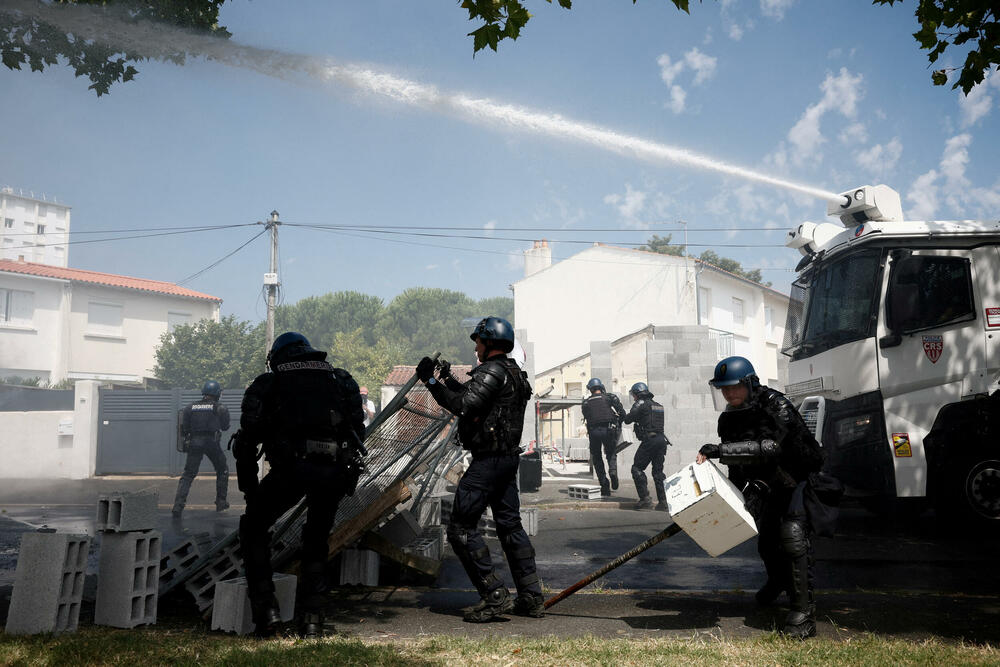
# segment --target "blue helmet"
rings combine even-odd
[[[313,349],[305,336],[297,332],[287,332],[276,337],[267,356],[267,365],[274,371],[275,366],[291,358],[306,356],[310,358],[320,360],[325,359],[327,353]]]
[[[482,340],[486,346],[496,348],[506,353],[510,352],[514,347],[514,331],[512,325],[505,319],[493,316],[489,316],[479,322],[470,336],[471,340]]]
[[[759,379],[750,361],[742,356],[732,356],[721,360],[715,367],[713,379],[709,381],[710,385],[716,388],[740,384],[744,384],[752,391],[760,387]]]
[[[637,396],[640,396],[644,394],[649,394],[652,396],[646,383],[642,382],[636,382],[630,389],[630,394]]]
[[[587,389],[593,391],[594,389],[598,389],[603,392],[605,388],[601,380],[595,377],[589,380],[586,386]]]
[[[205,382],[202,388],[202,396],[211,396],[217,398],[221,396],[222,390],[220,383],[214,380],[210,380]]]

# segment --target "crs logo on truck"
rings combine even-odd
[[[940,335],[924,335],[922,338],[922,343],[923,349],[927,357],[932,363],[936,363],[940,357],[943,351],[943,337]]]

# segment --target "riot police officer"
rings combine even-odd
[[[172,511],[174,517],[181,517],[193,481],[205,456],[209,458],[216,472],[216,510],[222,512],[229,508],[227,500],[229,473],[226,457],[220,445],[221,432],[230,428],[230,417],[228,409],[219,402],[223,389],[217,381],[209,380],[202,387],[202,399],[183,408],[179,413],[178,424],[179,448],[186,453],[185,467],[178,484]]]
[[[634,402],[629,412],[622,420],[626,423],[634,423],[635,437],[641,441],[635,453],[631,473],[640,500],[633,509],[640,510],[653,509],[653,505],[647,487],[645,468],[651,464],[654,487],[658,501],[654,509],[663,511],[667,510],[664,482],[666,477],[663,468],[666,450],[670,443],[664,433],[664,410],[661,404],[653,400],[653,395],[645,383],[637,382],[630,388],[630,395]]]
[[[611,489],[618,489],[617,463],[616,448],[621,423],[627,414],[616,394],[607,394],[601,379],[594,377],[587,384],[587,389],[591,392],[590,396],[583,399],[581,407],[588,434],[591,459],[601,487],[601,496],[611,496]],[[602,448],[607,461],[607,476],[602,458]]]
[[[321,636],[326,585],[325,566],[328,556],[327,542],[341,498],[353,493],[361,468],[364,415],[358,385],[349,373],[326,362],[326,352],[314,350],[303,335],[289,331],[276,338],[266,359],[270,371],[257,377],[243,395],[240,431],[234,443],[239,486],[246,496],[246,511],[240,521],[240,541],[245,565],[252,615],[257,635],[266,636],[275,632],[281,620],[273,587],[269,527],[305,495],[307,517],[302,533],[302,556],[299,593],[302,634],[307,637]],[[263,453],[270,465],[269,473],[258,483],[257,444],[263,443]]]
[[[500,317],[487,317],[480,321],[471,335],[480,364],[470,372],[471,380],[462,384],[446,373],[439,373],[440,383],[434,376],[435,362],[424,356],[417,368],[417,374],[440,405],[459,417],[458,424],[459,439],[463,447],[471,452],[472,460],[458,484],[447,532],[449,542],[481,597],[481,602],[464,614],[467,622],[485,622],[508,612],[538,618],[544,615],[543,598],[532,545],[521,523],[517,477],[524,412],[532,391],[527,376],[507,354],[514,348],[514,333],[511,324]],[[506,585],[495,573],[489,550],[477,526],[488,504],[491,508],[499,539],[517,588],[517,598],[512,601]]]
[[[709,384],[719,392],[726,405],[719,418],[718,432],[722,445],[708,444],[701,448],[696,460],[700,464],[707,458],[717,458],[729,467],[729,478],[743,493],[747,508],[754,516],[758,529],[758,551],[767,572],[767,581],[756,594],[756,600],[763,605],[772,604],[784,591],[788,592],[791,610],[787,616],[783,632],[787,635],[804,639],[815,634],[812,570],[813,556],[809,537],[810,529],[801,501],[793,502],[796,488],[823,466],[823,453],[801,416],[782,393],[761,385],[750,360],[735,355],[719,361]]]

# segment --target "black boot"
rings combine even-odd
[[[806,611],[801,611],[791,610],[786,618],[784,627],[782,631],[783,635],[790,638],[803,640],[816,635],[816,627],[812,610]]]
[[[805,523],[799,519],[783,520],[782,529],[783,548],[789,557],[791,567],[788,589],[791,609],[786,619],[783,634],[792,638],[804,639],[816,635],[814,615],[813,583],[812,578],[813,555]]]
[[[642,496],[633,508],[633,509],[638,510],[649,510],[653,509],[653,503],[650,497],[647,494],[646,496]]]
[[[275,635],[281,624],[281,620],[278,602],[276,597],[272,594],[269,599],[265,598],[255,600],[251,600],[251,609],[252,619],[255,625],[254,632],[254,636],[260,638],[271,637]]]
[[[488,622],[499,616],[509,613],[515,606],[505,585],[483,594],[481,601],[463,615],[466,622],[478,623]]]
[[[601,491],[601,497],[607,497],[611,495],[611,490],[608,481],[605,479],[600,481]]]
[[[618,477],[616,472],[610,472],[610,482],[612,490],[617,490],[619,487],[619,482]]]
[[[324,636],[323,616],[319,613],[313,612],[304,612],[300,629],[300,636],[305,639],[316,639]]]
[[[513,604],[513,612],[515,615],[535,618],[543,618],[545,611],[543,595],[518,595]]]

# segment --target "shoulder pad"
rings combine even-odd
[[[758,396],[758,403],[765,404],[781,408],[791,407],[791,403],[784,394],[768,387],[763,387]]]
[[[482,364],[476,369],[483,374],[502,382],[506,375],[506,371],[502,364],[494,360],[488,360]]]

